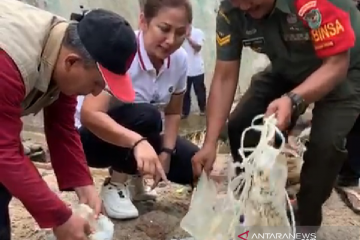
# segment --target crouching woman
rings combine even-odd
[[[144,6],[144,10],[140,21],[140,30],[136,32],[138,47],[137,53],[128,72],[131,78],[135,94],[134,103],[122,103],[109,94],[104,92],[97,96],[86,96],[81,109],[81,121],[83,125],[79,130],[89,166],[97,168],[112,168],[112,176],[105,183],[101,190],[101,194],[107,214],[112,218],[123,219],[137,217],[139,213],[132,202],[136,200],[155,198],[154,192],[150,191],[143,186],[142,177],[145,174],[153,175],[156,183],[162,178],[180,184],[192,184],[192,171],[191,158],[198,151],[198,147],[186,140],[178,136],[179,125],[181,116],[183,96],[186,89],[187,69],[187,57],[185,52],[181,47],[191,23],[192,19],[192,12],[190,3],[186,0],[147,0]]]

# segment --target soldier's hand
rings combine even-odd
[[[195,182],[200,176],[203,169],[209,175],[211,171],[216,158],[216,146],[209,145],[205,145],[193,156],[192,161],[192,165],[194,178]]]
[[[292,107],[291,99],[287,96],[283,96],[283,97],[277,99],[270,103],[265,114],[265,117],[269,117],[273,114],[275,114],[277,121],[277,126],[281,131],[286,130],[289,125],[291,121]]]

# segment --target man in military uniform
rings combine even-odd
[[[360,174],[360,150],[359,146],[360,138],[360,118],[359,116],[351,131],[347,137],[347,145],[348,157],[339,173],[336,188],[335,188],[337,192],[346,205],[357,214],[360,214],[360,190],[359,186]],[[353,0],[359,10],[360,7],[359,0]]]
[[[219,134],[227,119],[238,81],[242,48],[247,46],[260,53],[265,53],[272,63],[263,71],[253,76],[250,86],[238,105],[229,118],[228,127],[231,152],[235,161],[241,161],[238,151],[240,144],[240,136],[244,129],[249,126],[254,116],[266,113],[266,115],[276,114],[278,127],[285,132],[293,118],[303,113],[308,104],[315,103],[312,122],[312,129],[308,149],[305,154],[301,175],[301,188],[297,196],[298,210],[296,216],[297,224],[303,226],[314,226],[316,230],[322,223],[322,206],[331,194],[338,173],[346,157],[345,139],[360,113],[360,51],[360,14],[351,0],[223,0],[217,16],[217,60],[209,97],[207,133],[203,148],[193,157],[193,167],[196,175],[200,175],[202,167],[209,173],[215,159],[215,147]],[[246,139],[245,146],[254,146],[258,140],[258,135],[250,132]]]
[[[21,2],[12,0],[0,0],[0,7],[0,124],[0,240],[10,240],[11,236],[8,204],[13,196],[20,200],[42,228],[52,228],[57,240],[86,240],[90,231],[89,224],[81,217],[75,215],[47,185],[29,159],[25,157],[20,137],[22,127],[21,116],[37,113],[44,109],[44,127],[52,163],[61,190],[65,191],[74,190],[82,203],[88,204],[96,214],[100,213],[102,203],[95,189],[86,161],[78,133],[74,126],[74,115],[77,102],[75,94],[98,94],[105,88],[115,96],[125,101],[131,101],[135,95],[131,85],[131,80],[126,74],[136,52],[136,37],[128,22],[117,14],[101,9],[90,11],[78,22],[68,22],[64,19]]]

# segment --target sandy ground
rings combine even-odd
[[[127,221],[114,221],[116,231],[114,240],[125,240],[129,239],[136,240],[148,240],[152,239],[157,240],[179,238],[187,235],[179,228],[179,222],[186,212],[188,207],[190,198],[189,189],[178,185],[164,186],[160,185],[157,189],[159,196],[156,202],[151,201],[147,202],[143,202],[137,205],[140,211],[141,215],[138,219]],[[13,232],[13,240],[28,239],[28,240],[45,239],[45,233],[39,229],[36,223],[28,213],[19,200],[13,199],[10,208],[12,220]],[[47,170],[39,168],[39,171],[52,190],[60,195],[62,199],[69,203],[76,203],[76,196],[72,193],[60,193],[57,188],[57,183],[52,170]],[[93,173],[94,179],[97,187],[100,187],[107,172],[95,170]]]
[[[190,201],[190,189],[179,185],[172,184],[167,186],[160,186],[156,189],[159,196],[156,202],[144,202],[136,204],[141,214],[139,218],[127,221],[114,221],[115,227],[115,235],[114,240],[167,240],[184,238],[189,236],[180,228],[179,224],[182,218],[187,212]],[[319,235],[316,239],[327,240],[343,239],[346,240],[360,240],[360,216],[355,214],[345,206],[336,193],[333,193],[323,208],[324,219],[322,228]],[[45,233],[38,228],[36,223],[17,199],[13,199],[10,206],[13,230],[13,240],[33,240],[44,239]],[[69,203],[76,203],[76,198],[73,193],[60,193],[57,188],[56,179],[49,163],[37,163],[38,168],[41,175],[52,190],[59,194],[62,199]],[[223,179],[223,171],[226,161],[224,155],[219,155],[214,172],[214,176],[218,180]],[[95,170],[93,168],[92,172],[97,188],[100,188],[104,179],[107,175],[107,171]],[[199,124],[189,124],[185,122],[185,129],[189,129],[189,126],[204,126],[204,119],[195,119]],[[34,141],[43,145],[44,141],[43,135],[30,135]],[[314,239],[303,239],[306,240],[316,240]],[[318,176],[321,177],[321,172]]]
[[[182,217],[185,215],[188,208],[190,198],[189,189],[178,185],[171,185],[167,186],[160,186],[157,190],[159,196],[157,202],[144,202],[137,205],[141,213],[140,217],[136,219],[128,221],[114,221],[116,230],[114,240],[163,240],[178,239],[188,236],[179,226]],[[360,239],[360,217],[354,214],[343,204],[334,192],[331,197],[326,203],[324,207],[324,225],[322,234],[327,236],[324,238],[317,238],[326,240],[337,239],[356,240]],[[44,232],[39,230],[35,222],[17,199],[13,199],[10,206],[12,219],[13,231],[13,240],[20,240],[26,239],[31,240],[44,239]],[[40,173],[53,191],[57,192],[66,202],[70,203],[75,202],[76,197],[71,193],[61,193],[57,190],[57,186],[53,171],[39,168]],[[101,186],[103,180],[107,173],[104,171],[94,170],[93,175],[97,187]]]

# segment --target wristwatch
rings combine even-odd
[[[166,154],[171,155],[175,153],[175,149],[165,148],[165,147],[161,149],[161,153],[168,153]]]
[[[306,104],[304,100],[301,96],[297,94],[292,92],[289,92],[284,95],[288,97],[289,97],[291,101],[292,105],[292,115],[297,117],[301,115],[305,112],[308,105]]]

